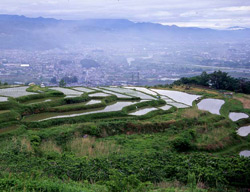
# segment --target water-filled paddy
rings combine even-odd
[[[8,99],[7,97],[1,97],[0,95],[0,102],[4,102],[9,100]]]
[[[197,95],[193,95],[186,93],[178,91],[165,90],[155,89],[151,89],[151,90],[156,92],[161,95],[166,96],[170,98],[175,101],[191,106],[192,106],[193,101],[201,97],[202,96]]]
[[[148,89],[144,87],[123,87],[129,89],[134,89],[138,91],[145,92],[143,93],[149,94],[155,96],[157,96],[157,93]]]
[[[220,110],[222,106],[225,102],[224,100],[216,99],[204,99],[197,104],[198,108],[198,109],[208,111],[213,114],[221,115],[220,114]]]
[[[132,97],[118,93],[117,93],[110,91],[98,88],[95,88],[96,90],[101,91],[105,93],[117,96],[117,98],[132,98]]]
[[[66,88],[58,87],[52,87],[48,88],[50,89],[62,92],[63,93],[67,96],[69,97],[73,96],[71,97],[78,97],[82,95],[84,93],[81,92]]]
[[[25,104],[36,104],[46,102],[52,101],[60,99],[63,99],[63,97],[50,97],[46,98],[39,99],[29,100],[29,101],[22,103]]]
[[[133,115],[138,116],[144,115],[152,111],[159,110],[156,108],[144,108],[146,109],[142,109],[132,113],[129,113],[129,115]]]
[[[107,106],[103,109],[99,110],[95,110],[87,112],[86,111],[84,112],[72,112],[68,114],[64,115],[59,115],[47,118],[44,118],[40,119],[40,121],[49,120],[49,119],[64,118],[80,116],[89,114],[98,113],[109,112],[118,111],[122,110],[122,108],[130,105],[135,103],[137,102],[133,102],[125,101],[127,102],[123,101],[125,102],[118,102],[114,104]]]
[[[166,104],[168,104],[176,107],[177,108],[186,108],[190,107],[190,106],[182,104],[183,103],[170,102]]]
[[[246,126],[244,126],[239,128],[237,131],[238,135],[245,137],[246,136],[249,134],[250,134],[250,125]]]
[[[242,151],[238,154],[241,156],[246,157],[250,157],[250,150],[245,150],[243,151]]]
[[[237,121],[241,119],[244,119],[250,117],[248,115],[244,113],[232,112],[230,113],[229,114],[229,118],[233,121]]]
[[[88,88],[82,87],[73,87],[73,89],[79,91],[89,93],[95,91],[93,90]]]
[[[145,94],[141,92],[136,91],[131,89],[122,88],[118,87],[105,87],[105,89],[109,89],[108,90],[120,93],[122,93],[135,97],[140,97],[141,99],[150,100],[154,100],[155,98],[149,95]]]
[[[27,92],[26,89],[30,87],[26,86],[22,86],[24,87],[18,87],[10,88],[0,89],[0,95],[4,96],[17,98],[18,97],[30,95],[36,94],[38,93]]]
[[[163,110],[168,110],[173,106],[169,105],[165,105],[161,107],[158,107]]]
[[[89,105],[101,103],[101,100],[90,100],[90,101],[85,104],[88,105]]]
[[[110,94],[102,93],[95,93],[93,94],[89,94],[90,97],[105,97],[110,96]]]

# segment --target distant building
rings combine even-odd
[[[45,84],[43,83],[41,83],[40,87],[43,88],[45,88]]]

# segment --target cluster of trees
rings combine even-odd
[[[62,87],[66,86],[66,84],[75,83],[79,82],[78,81],[78,78],[75,76],[70,77],[72,76],[66,76],[62,78],[59,82],[59,86]],[[54,84],[57,84],[57,80],[56,77],[52,77],[54,78],[51,78],[50,82]]]
[[[176,81],[172,84],[177,85],[185,84],[189,85],[193,84],[194,85],[208,86],[215,89],[219,89],[232,91],[237,92],[250,94],[250,81],[246,79],[240,78],[235,78],[228,75],[228,73],[220,71],[216,71],[208,75],[205,71],[200,76],[189,77],[191,78],[184,77],[179,80]]]
[[[0,86],[4,85],[8,85],[8,83],[7,82],[3,83],[0,81]]]
[[[75,76],[66,76],[61,79],[65,81],[65,83],[69,84],[72,83],[77,83],[78,82],[78,78]]]

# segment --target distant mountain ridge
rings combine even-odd
[[[80,21],[68,20],[59,20],[51,18],[45,18],[41,17],[35,18],[29,18],[24,16],[10,15],[0,15],[0,48],[5,49],[40,49],[63,48],[69,46],[75,46],[88,43],[95,44],[111,43],[112,44],[124,43],[129,44],[139,43],[140,44],[152,42],[157,43],[179,43],[210,42],[219,40],[222,41],[241,41],[245,42],[250,40],[250,29],[244,28],[240,30],[221,30],[207,29],[192,27],[167,26],[153,23],[137,23],[124,19],[89,19]]]

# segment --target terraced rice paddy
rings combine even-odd
[[[166,104],[168,105],[165,105],[161,107],[158,107],[163,110],[168,110],[173,106]]]
[[[101,103],[101,100],[92,100],[88,102],[87,101],[86,105],[89,105]]]
[[[129,115],[133,115],[138,116],[144,115],[152,111],[159,110],[156,108],[144,108],[146,109],[141,109],[135,112],[131,113],[129,113]]]
[[[94,88],[95,90],[100,91],[101,91],[108,94],[117,96],[117,98],[132,98],[132,97],[122,94],[117,93],[103,89],[99,88]]]
[[[146,88],[142,87],[123,87],[129,89],[134,89],[138,91],[143,92],[150,95],[157,96],[157,93]]]
[[[122,88],[118,87],[105,87],[105,89],[109,89],[108,90],[120,93],[129,95],[134,97],[138,97],[145,100],[152,100],[157,99],[149,95],[145,94],[141,92],[136,91],[131,89]]]
[[[61,115],[53,117],[51,117],[40,120],[41,121],[52,119],[62,118],[66,118],[80,116],[89,114],[98,113],[109,112],[118,111],[122,110],[122,108],[136,103],[137,102],[132,102],[128,101],[126,102],[118,102],[114,104],[107,106],[105,108],[101,110],[97,110],[88,112],[78,113],[72,113],[68,115]]]
[[[62,92],[63,93],[68,97],[78,97],[82,95],[83,93],[79,91],[76,91],[71,89],[59,87],[51,87],[50,89]]]
[[[41,103],[48,102],[60,99],[63,99],[63,97],[49,97],[45,98],[39,99],[30,100],[22,103],[25,104],[29,105],[32,104],[36,104]]]
[[[242,113],[233,112],[229,113],[229,118],[233,121],[237,121],[241,119],[244,119],[249,117],[247,114],[243,113]]]
[[[239,128],[237,131],[238,135],[239,135],[243,137],[248,136],[249,133],[250,135],[250,125],[246,126],[244,126]]]
[[[192,106],[193,101],[201,97],[202,96],[197,95],[193,95],[186,93],[178,91],[165,90],[155,89],[150,89],[153,91],[161,95],[166,96],[177,102],[182,103],[186,105]]]
[[[185,105],[181,103],[171,102],[172,103],[169,102],[168,104],[173,106],[177,108],[186,108],[191,107],[186,105]]]
[[[8,99],[7,97],[1,97],[0,95],[0,102],[4,102],[9,100]]]
[[[88,88],[82,87],[73,87],[73,89],[79,91],[89,93],[95,91],[93,90]]]
[[[250,150],[243,150],[245,151],[241,151],[239,155],[245,157],[250,157]]]
[[[222,106],[225,102],[224,100],[216,99],[204,99],[200,102],[199,102],[197,106],[198,106],[198,109],[208,111],[213,114],[221,115],[220,114],[220,110]]]
[[[1,96],[12,97],[16,98],[18,97],[30,95],[37,94],[37,93],[28,92],[25,90],[29,87],[28,86],[24,86],[22,87],[18,87],[10,88],[0,89],[0,94]]]
[[[95,93],[93,94],[89,94],[90,97],[105,97],[110,96],[110,94],[102,93]]]

